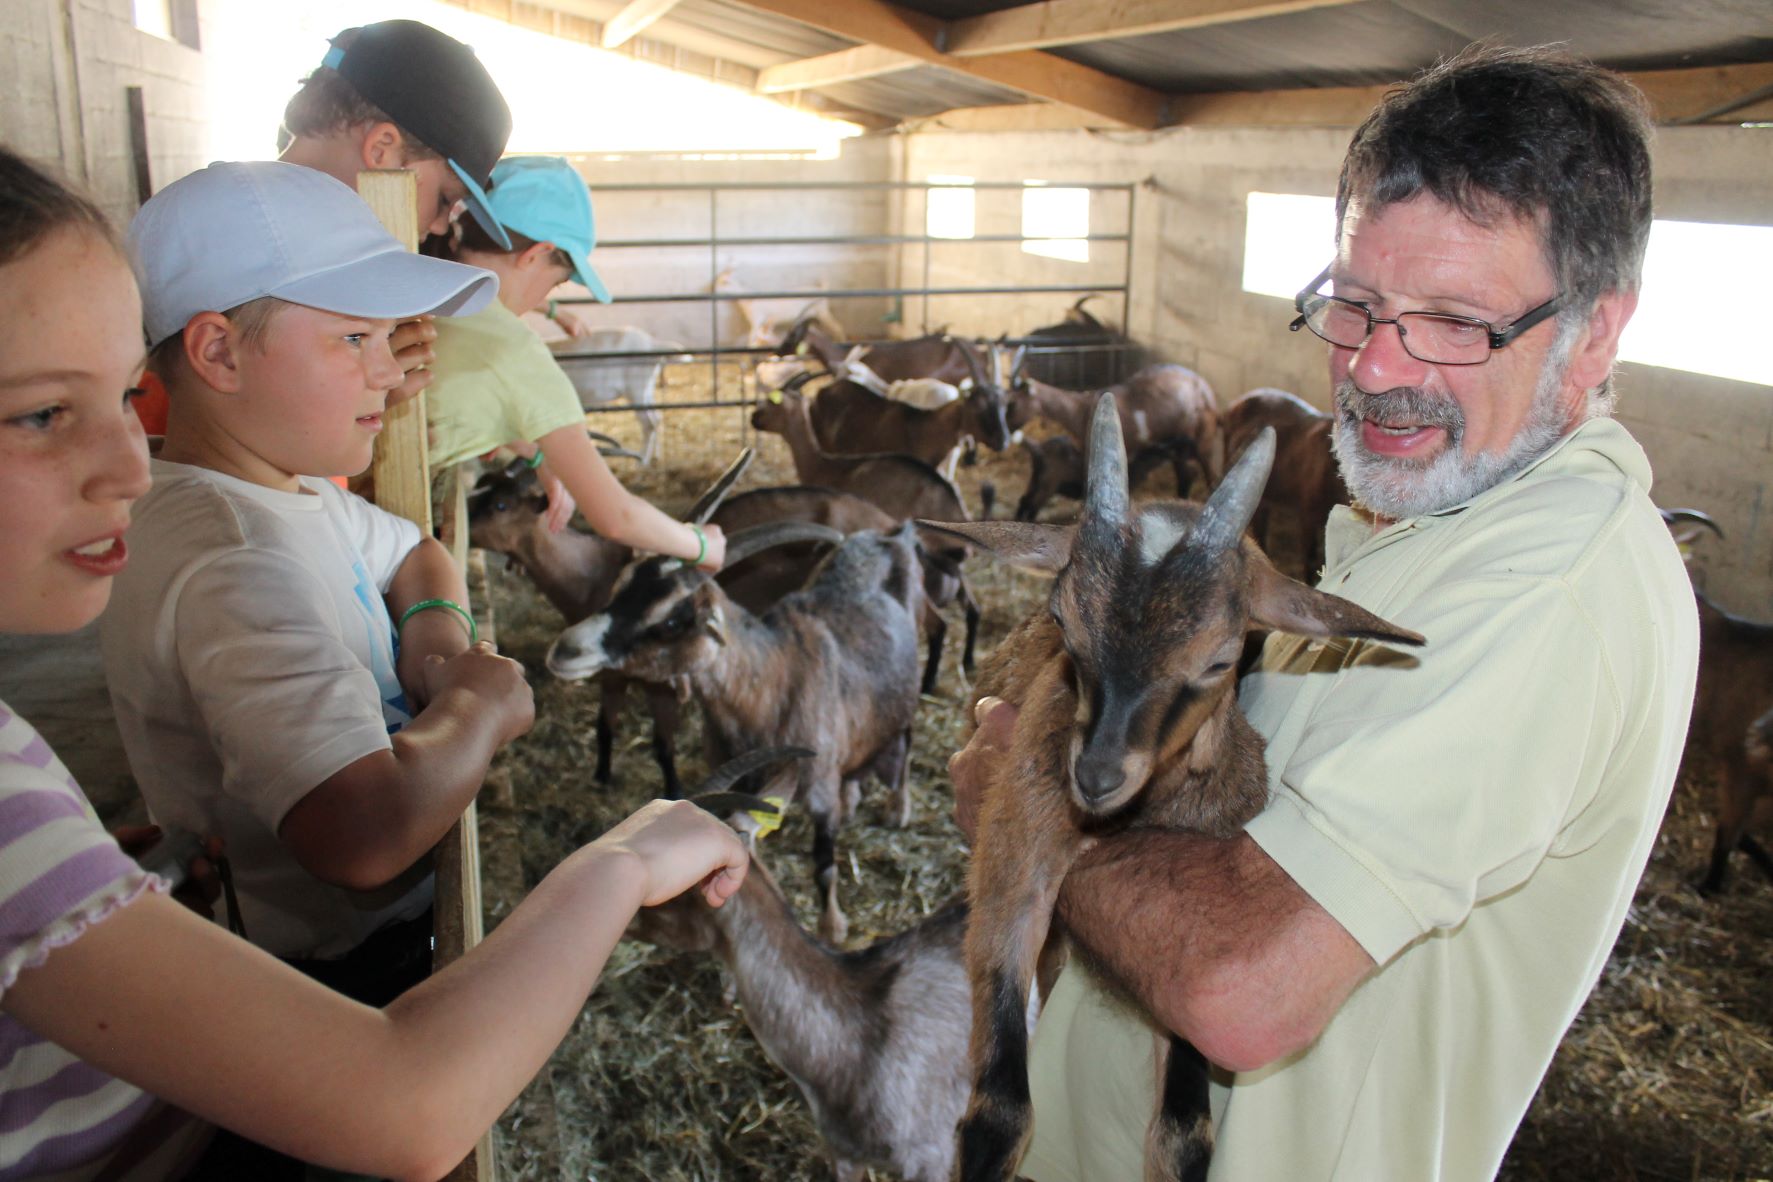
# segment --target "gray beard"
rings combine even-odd
[[[1467,455],[1462,448],[1466,422],[1458,403],[1450,396],[1431,394],[1421,388],[1403,387],[1376,394],[1362,393],[1350,379],[1338,384],[1334,396],[1336,419],[1332,445],[1347,486],[1357,502],[1381,517],[1398,520],[1432,514],[1454,507],[1513,477],[1551,449],[1565,434],[1565,413],[1559,404],[1568,350],[1553,348],[1541,370],[1528,417],[1503,453]],[[1362,418],[1388,423],[1440,426],[1447,432],[1447,445],[1427,462],[1376,455],[1366,447],[1361,437]]]

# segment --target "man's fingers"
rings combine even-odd
[[[987,696],[979,700],[975,707],[975,719],[979,727],[974,740],[995,747],[1007,747],[1012,737],[1019,712],[1016,707],[999,698]]]

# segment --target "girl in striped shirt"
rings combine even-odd
[[[697,888],[716,907],[738,889],[749,859],[730,829],[689,804],[654,802],[566,860],[475,950],[379,1011],[337,995],[173,901],[104,831],[78,787],[33,727],[0,704],[0,1179],[179,1178],[208,1128],[188,1113],[309,1163],[395,1178],[435,1178],[452,1168],[537,1070],[576,1017],[605,960],[636,909]],[[145,440],[129,401],[144,366],[140,304],[131,270],[97,207],[0,146],[0,571],[0,633],[72,632],[97,618],[126,559],[129,505],[149,488]]]

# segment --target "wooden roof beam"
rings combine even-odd
[[[978,59],[955,58],[936,47],[945,25],[942,20],[879,0],[739,0],[748,7],[789,18],[838,36],[897,51],[931,64],[1039,98],[1065,103],[1123,126],[1152,129],[1164,123],[1166,97],[1162,93],[1091,68],[1039,51],[1006,53]]]
[[[643,31],[674,8],[680,0],[630,0],[625,6],[604,24],[601,37],[601,47],[605,49],[615,49]]]
[[[922,58],[874,45],[861,45],[848,49],[768,67],[760,71],[756,86],[758,92],[768,94],[810,89],[895,73],[922,65]]]
[[[1047,0],[951,22],[940,44],[948,53],[961,57],[975,57],[1219,25],[1354,3],[1360,0]]]

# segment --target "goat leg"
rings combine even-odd
[[[1157,1111],[1147,1130],[1144,1182],[1205,1182],[1215,1143],[1208,1091],[1210,1064],[1190,1043],[1172,1034],[1167,1036],[1158,1050],[1161,1085]]]
[[[652,743],[654,757],[662,773],[665,798],[678,800],[682,795],[682,787],[675,764],[675,738],[679,723],[681,706],[671,686],[648,683],[645,688],[645,695],[653,720]]]
[[[962,665],[965,672],[970,674],[975,670],[974,653],[978,629],[982,613],[979,604],[963,574],[959,581],[959,596],[965,615],[965,634]]]
[[[973,1073],[971,1097],[958,1130],[957,1173],[958,1182],[1012,1182],[1032,1131],[1032,1107],[1029,1088],[1027,1015],[1030,990],[1065,873],[1081,844],[1065,819],[1049,818],[1045,830],[1018,812],[1012,784],[1000,783],[989,797],[979,826],[980,842],[969,875],[970,918],[966,941],[966,958],[973,1000],[970,1058]]]
[[[935,692],[939,674],[940,658],[948,626],[939,609],[932,603],[924,599],[923,620],[928,639],[928,654],[919,692],[928,695]]]
[[[835,855],[835,835],[841,823],[843,786],[835,769],[824,769],[803,794],[813,826],[813,857],[816,883],[823,901],[823,908],[819,922],[819,934],[830,943],[840,946],[847,936],[847,920],[838,903],[838,874]]]
[[[605,675],[602,679],[600,707],[596,722],[597,759],[594,775],[596,783],[607,785],[611,782],[613,746],[616,721],[619,716],[626,693],[627,679],[614,675]]]

